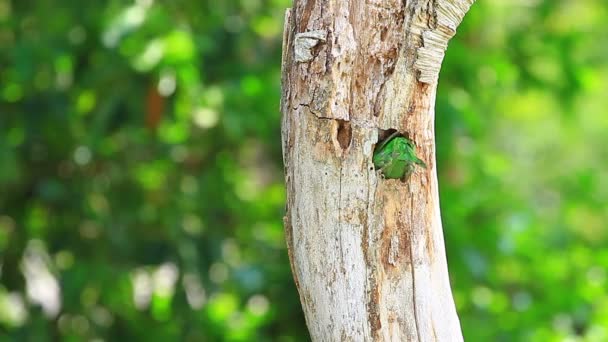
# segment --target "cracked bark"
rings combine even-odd
[[[282,74],[282,139],[287,191],[287,212],[284,221],[291,265],[311,336],[314,341],[461,341],[462,336],[450,289],[440,216],[435,161],[434,130],[433,126],[436,85],[445,48],[473,0],[295,0],[285,19]],[[373,167],[372,156],[375,144],[392,130],[397,130],[416,143],[419,156],[428,165],[427,169],[420,168],[405,181],[382,179]]]

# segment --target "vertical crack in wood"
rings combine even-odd
[[[421,333],[417,311],[418,310],[416,300],[416,290],[415,263],[413,249],[414,251],[414,235],[412,231],[414,226],[413,217],[414,202],[413,199],[414,194],[410,190],[410,234],[412,234],[409,239],[409,254],[411,271],[412,283],[412,293],[413,315],[415,323],[417,340],[421,342]]]
[[[343,165],[344,159],[343,155],[339,157],[339,175],[338,180],[339,186],[338,190],[337,223],[338,228],[337,232],[339,237],[340,259],[340,267],[342,268],[344,276],[346,274],[344,271],[344,256],[342,236],[342,227],[343,223],[342,212],[342,187]]]
[[[375,199],[377,186],[377,182],[369,182],[371,177],[375,177],[374,173],[377,172],[372,168],[371,170],[366,168],[367,174],[367,194],[366,213],[364,230],[364,245],[363,249],[368,273],[366,276],[367,301],[366,305],[368,318],[370,327],[370,335],[374,341],[379,340],[382,327],[382,322],[379,310],[380,303],[379,300],[379,286],[377,279],[375,261],[369,249],[369,243],[371,232],[373,225],[372,221],[374,216],[373,209],[371,206]],[[372,249],[372,253],[376,252]],[[373,187],[370,185],[373,183]]]

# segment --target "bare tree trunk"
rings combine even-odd
[[[447,43],[474,0],[295,0],[293,8],[286,13],[283,54],[282,134],[288,199],[285,230],[293,272],[311,336],[316,341],[460,341],[462,336],[450,288],[441,224],[435,161],[434,128],[434,106],[437,79]],[[401,132],[417,145],[418,155],[428,166],[427,170],[420,168],[406,180],[383,179],[373,166],[372,157],[376,142],[394,130]]]

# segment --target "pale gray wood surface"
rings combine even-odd
[[[440,214],[435,159],[434,126],[434,106],[437,80],[446,45],[474,0],[295,0],[293,8],[286,13],[283,53],[282,86],[282,139],[288,196],[285,229],[292,269],[311,336],[314,341],[462,341],[462,335],[450,288]],[[405,181],[383,179],[372,165],[373,146],[391,129],[398,130],[416,143],[419,157],[428,165],[427,169],[420,168]]]

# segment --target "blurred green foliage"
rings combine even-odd
[[[280,50],[283,13],[290,0],[229,0],[221,1],[115,0],[95,2],[0,0],[0,341],[116,341],[129,340],[164,341],[305,341],[307,332],[290,272],[282,231],[284,200],[279,131]],[[607,120],[608,92],[608,5],[602,0],[481,0],[474,5],[449,48],[442,73],[437,101],[437,142],[442,211],[453,292],[467,341],[608,341],[608,248]]]

